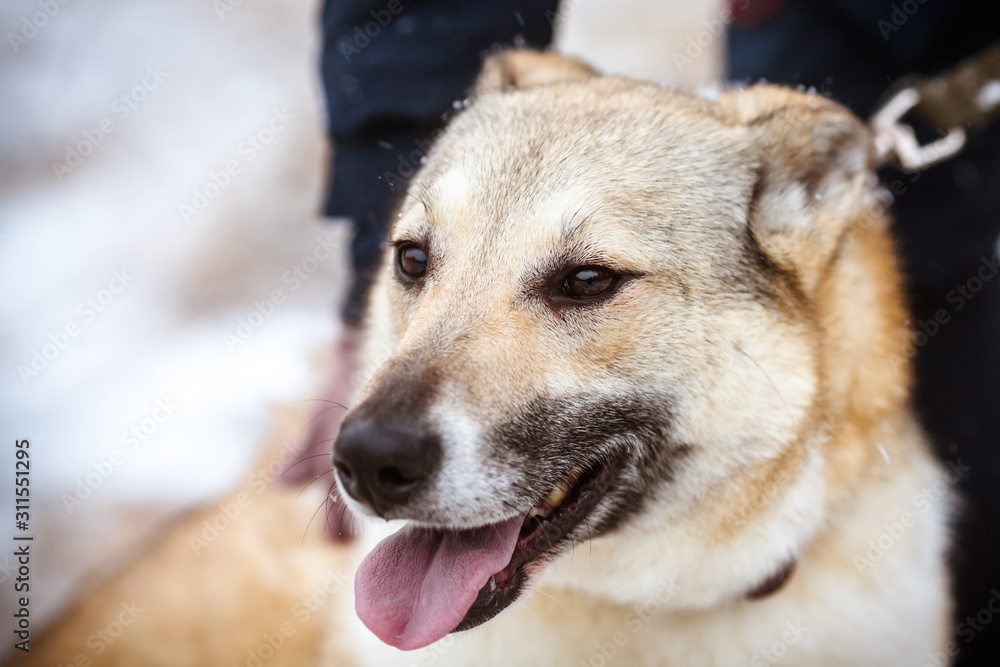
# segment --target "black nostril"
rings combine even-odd
[[[353,474],[348,466],[342,461],[334,461],[334,467],[341,479],[345,484],[349,484],[353,479]]]
[[[416,483],[420,479],[413,479],[405,477],[402,472],[396,468],[390,467],[380,469],[377,477],[379,482],[382,486],[389,487],[402,488]]]
[[[439,440],[418,423],[389,422],[368,417],[356,417],[345,421],[333,449],[333,463],[344,491],[354,499],[366,504],[383,517],[389,510],[407,504],[421,486],[436,470],[441,457]]]

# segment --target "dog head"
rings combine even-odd
[[[842,316],[841,266],[849,262],[858,291],[875,290],[874,269],[858,258],[859,238],[882,234],[880,224],[851,235],[870,200],[869,135],[849,112],[822,97],[765,86],[726,92],[713,102],[622,77],[599,76],[580,62],[551,54],[514,50],[488,60],[471,104],[452,121],[415,177],[394,221],[371,305],[372,373],[342,428],[333,453],[341,487],[355,512],[411,522],[371,552],[358,573],[358,613],[379,638],[401,648],[416,648],[487,621],[542,578],[621,601],[645,598],[657,579],[681,581],[677,605],[706,606],[747,591],[788,563],[825,519],[827,441],[845,409],[876,410],[903,400],[903,395],[851,396],[867,374],[903,373],[871,355],[879,334],[896,341],[905,331],[862,304],[863,331],[831,344],[831,329]],[[847,346],[836,358],[853,369],[831,368],[831,348]],[[586,557],[559,558],[587,540]],[[880,288],[893,291],[892,266]]]

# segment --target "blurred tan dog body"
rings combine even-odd
[[[429,412],[445,433],[445,472],[466,475],[464,490],[442,481],[434,492],[454,505],[459,526],[475,521],[476,498],[511,498],[503,472],[475,460],[489,450],[482,435],[524,410],[529,397],[558,398],[589,390],[609,407],[641,397],[663,401],[671,462],[637,461],[638,473],[626,466],[616,482],[643,493],[639,506],[599,507],[574,548],[525,565],[534,594],[474,629],[450,635],[417,655],[388,647],[359,625],[346,636],[363,638],[363,664],[570,665],[625,664],[662,665],[808,664],[920,665],[950,639],[950,604],[945,561],[949,496],[928,504],[917,499],[945,481],[908,406],[907,324],[889,232],[875,200],[867,129],[848,112],[822,97],[769,86],[727,91],[711,102],[620,77],[598,77],[577,61],[527,52],[509,52],[490,59],[470,107],[451,123],[403,202],[389,241],[423,243],[432,269],[419,290],[400,285],[391,249],[374,293],[371,314],[372,374],[359,399],[373,402],[405,373],[432,372],[444,385]],[[636,277],[598,305],[562,311],[531,296],[531,277],[545,274],[546,261],[566,256]],[[788,583],[765,599],[748,599],[767,579],[797,563]],[[552,484],[552,474],[540,464],[518,483]],[[419,517],[429,523],[448,521],[433,514]],[[533,443],[543,458],[547,442]]]

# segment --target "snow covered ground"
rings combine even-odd
[[[167,516],[220,495],[242,477],[269,427],[272,405],[308,399],[319,384],[316,362],[335,333],[334,309],[344,280],[345,228],[318,220],[326,151],[318,73],[317,3],[312,0],[150,0],[145,2],[9,0],[0,5],[0,100],[0,327],[0,433],[6,442],[0,471],[0,536],[13,532],[13,440],[31,440],[33,564],[32,613],[38,624],[51,617],[87,573],[116,565]],[[608,70],[691,86],[714,77],[722,42],[705,22],[719,15],[714,3],[644,0],[565,0],[558,44]],[[0,598],[6,611],[13,603],[10,556],[0,556]]]

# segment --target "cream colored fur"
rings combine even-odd
[[[625,365],[639,382],[667,383],[681,371],[704,368],[704,377],[686,380],[678,415],[678,437],[704,446],[644,510],[616,531],[582,544],[539,574],[534,592],[479,628],[454,635],[416,653],[401,653],[382,644],[357,622],[348,603],[341,611],[354,625],[331,641],[360,637],[359,661],[369,665],[922,665],[949,640],[950,604],[945,558],[951,502],[947,495],[926,506],[915,498],[945,479],[908,407],[909,370],[888,364],[908,342],[898,276],[884,220],[874,208],[867,131],[849,113],[823,98],[766,86],[724,92],[717,102],[695,99],[645,83],[595,75],[583,65],[554,55],[514,52],[494,57],[487,65],[471,109],[453,124],[419,175],[392,234],[395,238],[434,229],[449,245],[445,272],[420,303],[397,295],[388,265],[374,291],[370,326],[373,387],[383,361],[430,343],[430,324],[457,317],[480,322],[491,334],[475,343],[481,364],[474,381],[491,394],[471,419],[457,392],[436,405],[440,418],[488,423],[502,413],[505,393],[539,385],[554,391],[600,380],[606,359],[599,346],[568,360],[538,353],[538,336],[505,333],[502,272],[558,242],[558,226],[576,209],[591,211],[612,200],[589,243],[644,267],[670,260],[700,289],[714,280],[699,258],[725,252],[698,230],[752,225],[761,248],[777,266],[793,275],[801,295],[784,298],[785,312],[772,312],[751,301],[729,310],[695,302],[682,311],[650,290],[642,307],[625,303],[621,336],[640,342],[643,364]],[[535,142],[569,163],[574,178],[539,190],[504,190],[491,166],[514,161],[529,179],[535,167],[517,152],[520,142]],[[793,558],[798,566],[785,587],[762,601],[745,600],[743,595]],[[592,140],[623,127],[608,120],[625,114],[634,132],[614,137],[630,158],[617,160],[613,143]],[[655,187],[624,202],[608,183],[639,184],[660,178]],[[496,264],[472,263],[483,256],[460,248],[494,242]],[[540,108],[551,108],[549,127],[516,120]],[[465,378],[473,370],[459,360],[444,369]],[[474,459],[474,435],[453,442]],[[636,163],[636,146],[649,145],[647,164]],[[759,190],[752,208],[746,208],[756,178]],[[677,238],[660,233],[662,224],[672,226]],[[726,177],[705,180],[721,169]]]

